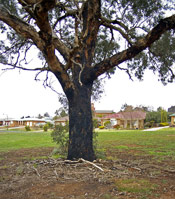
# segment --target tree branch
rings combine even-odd
[[[90,1],[85,1],[84,5],[83,3],[82,12],[83,24],[81,38],[82,43],[83,47],[82,52],[83,50],[84,54],[83,56],[86,61],[86,66],[89,67],[91,66],[95,50],[95,45],[100,24],[100,20],[99,20],[101,13],[100,14],[101,5],[101,1],[99,0],[88,0]]]
[[[129,70],[126,68],[124,68],[117,66],[117,68],[124,71],[128,74],[129,78],[129,79],[133,81],[132,77]]]
[[[129,60],[133,58],[138,54],[147,48],[151,46],[154,42],[160,38],[162,34],[163,34],[167,31],[173,29],[175,29],[175,15],[170,16],[172,17],[168,17],[164,19],[160,20],[159,24],[154,27],[146,36],[138,40],[134,45],[123,51],[114,55],[103,61],[95,65],[91,70],[91,76],[94,80],[99,76],[112,68],[119,65],[120,64],[127,60]]]
[[[116,24],[123,28],[127,31],[129,30],[127,26],[121,22],[117,20],[111,20],[106,18],[102,16],[101,15],[102,24],[105,22],[109,24]]]
[[[55,28],[58,23],[59,22],[67,17],[71,17],[69,16],[75,17],[76,13],[77,15],[77,10],[67,10],[65,14],[65,15],[62,16],[57,19],[53,26],[53,29],[55,29]]]
[[[130,45],[131,47],[132,45],[133,44],[128,35],[128,34],[125,33],[122,29],[111,24],[106,22],[102,22],[102,26],[103,24],[104,26],[113,30],[115,30],[119,32],[122,36],[125,40],[126,38],[126,40]]]
[[[40,50],[43,51],[44,49],[44,43],[37,32],[36,32],[34,28],[20,19],[15,16],[10,14],[7,9],[0,5],[0,20],[7,24],[8,25],[12,28],[20,35],[24,38],[27,39],[31,39]]]
[[[26,71],[42,71],[40,72],[46,71],[50,71],[50,69],[48,67],[36,68],[31,69],[33,68],[27,68],[19,66],[15,64],[6,63],[7,66],[11,66],[11,68],[0,69],[3,71],[9,70],[18,69]]]

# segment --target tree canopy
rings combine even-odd
[[[1,33],[7,33],[6,40],[1,40],[0,45],[0,62],[14,68],[26,69],[26,65],[29,61],[30,51],[36,46],[38,50],[38,58],[43,60],[43,66],[35,68],[27,68],[30,70],[52,72],[58,76],[61,84],[70,87],[71,77],[74,75],[72,69],[75,62],[79,64],[79,76],[80,81],[88,81],[97,79],[101,74],[105,73],[108,75],[112,74],[116,68],[126,71],[129,75],[133,74],[140,79],[143,77],[144,70],[147,68],[159,73],[160,79],[164,83],[174,81],[174,70],[173,63],[175,58],[174,47],[175,45],[174,32],[175,15],[165,18],[166,12],[174,9],[174,5],[173,1],[140,0],[97,0],[93,1],[77,0],[62,1],[50,0],[20,0],[10,1],[0,0],[0,22]],[[79,59],[86,59],[86,68],[90,68],[90,70],[86,70]],[[121,67],[118,65],[126,61],[128,67]],[[82,56],[77,49],[86,50]],[[81,78],[84,74],[86,74],[86,78]],[[62,79],[67,79],[65,84]]]

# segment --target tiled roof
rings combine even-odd
[[[145,119],[146,115],[146,113],[142,111],[134,111],[130,112],[119,112],[115,114],[114,114],[104,117],[106,119],[116,118],[117,119],[131,120],[140,119]]]
[[[54,121],[57,122],[62,122],[69,121],[69,117],[67,116],[63,117],[62,117]]]
[[[174,113],[169,116],[175,116],[175,113]]]

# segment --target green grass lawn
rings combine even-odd
[[[167,162],[173,163],[175,159],[175,128],[170,128],[161,130],[158,131],[146,132],[139,130],[120,130],[116,131],[112,130],[105,130],[99,131],[97,138],[98,140],[98,150],[99,158],[112,159],[120,159],[124,161],[128,160],[128,154],[131,158],[131,162],[136,161],[137,164],[139,160],[147,160],[146,164],[150,163],[150,165],[158,163],[159,166],[163,165],[163,168],[167,168],[166,167]],[[13,132],[0,132],[0,152],[6,152],[11,150],[15,150],[23,148],[53,147],[57,145],[53,142],[51,137],[50,132],[28,132],[22,131],[16,132],[16,130]],[[154,182],[146,176],[138,177],[132,173],[132,176],[123,176],[120,178],[117,177],[113,182],[119,192],[125,192],[137,195],[133,198],[143,199],[150,198],[150,196],[157,198],[158,189],[163,189],[164,185],[160,188],[156,181]],[[47,156],[38,156],[32,155],[32,157],[27,155],[23,159],[31,160],[36,158],[39,159],[47,158]],[[159,175],[161,171],[153,168],[151,171],[154,175]],[[104,199],[107,198],[114,198],[108,193],[104,195]],[[4,168],[8,165],[4,165],[0,168]],[[1,161],[5,157],[0,157]],[[148,167],[148,170],[152,167]],[[169,184],[165,185],[169,187]]]
[[[115,131],[111,130],[105,131],[99,131],[98,136],[98,148],[104,151],[108,149],[120,151],[124,151],[128,152],[131,150],[137,150],[139,154],[137,155],[152,155],[158,157],[168,157],[175,158],[175,128],[169,128],[161,130],[150,132],[146,132],[138,130],[125,130]],[[53,147],[57,145],[53,142],[49,132],[24,132],[20,131],[18,132],[0,132],[0,151],[5,151],[14,150],[22,148],[27,148],[48,147]]]
[[[27,132],[23,131],[16,132],[16,131],[14,132],[0,132],[0,151],[6,151],[19,149],[24,148],[29,148],[46,147],[53,147],[56,145],[53,142],[49,132]]]
[[[168,129],[164,129],[156,131],[146,131],[146,132],[139,130],[130,130],[124,131],[126,130],[118,131],[99,131],[98,139],[99,143],[99,147],[105,149],[116,149],[120,151],[126,151],[135,150],[139,151],[138,154],[143,155],[153,155],[157,157],[170,157],[175,159],[175,128],[166,128]]]

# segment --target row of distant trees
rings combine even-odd
[[[67,112],[68,111],[64,108],[63,107],[59,108],[59,109],[55,111],[55,116],[54,114],[53,120],[55,120],[61,117],[64,117],[68,115]],[[45,115],[39,114],[38,114],[37,118],[41,119],[46,117],[50,117],[49,113],[47,112],[45,113],[43,114]]]

